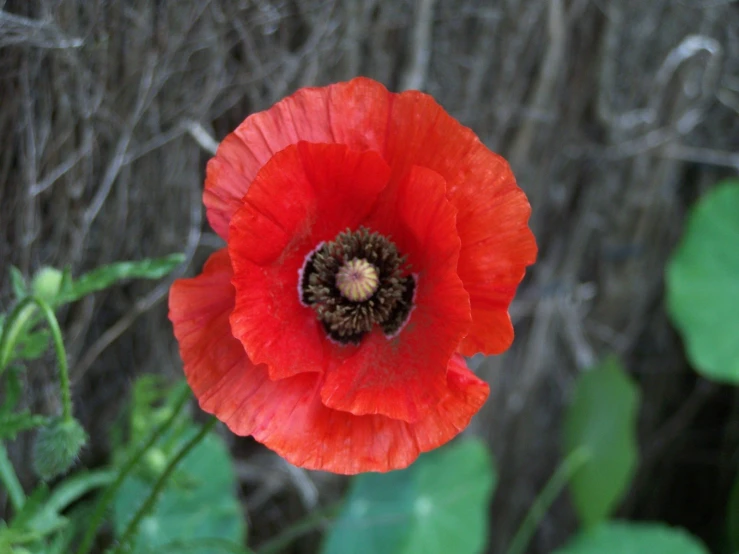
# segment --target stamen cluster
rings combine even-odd
[[[405,323],[411,311],[415,286],[414,278],[408,274],[405,257],[400,255],[395,245],[386,237],[362,227],[356,231],[347,230],[339,234],[333,241],[323,244],[308,257],[302,271],[300,286],[301,301],[313,308],[329,336],[338,342],[358,344],[364,335],[372,330],[374,325],[379,325],[387,336],[395,334]]]

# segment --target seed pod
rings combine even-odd
[[[47,481],[68,471],[77,460],[80,451],[87,441],[87,434],[76,419],[66,420],[58,418],[38,431],[33,448],[33,462],[34,470],[40,478]]]

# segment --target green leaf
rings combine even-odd
[[[55,487],[46,503],[46,509],[60,513],[67,509],[69,506],[93,490],[106,486],[114,481],[117,473],[111,470],[97,470],[80,472],[66,479],[61,483]]]
[[[0,415],[0,439],[5,440],[14,440],[19,432],[21,432],[43,426],[47,423],[48,418],[44,416],[33,414],[26,410],[21,412],[5,414]]]
[[[666,279],[668,313],[683,337],[689,359],[697,371],[706,377],[724,383],[739,384],[739,300],[739,181],[733,180],[719,184],[692,209],[683,238],[667,266]]]
[[[38,554],[69,554],[72,550],[72,542],[75,536],[75,529],[69,526],[54,535],[51,539],[48,544],[42,545],[38,551]]]
[[[178,478],[170,480],[153,510],[142,521],[135,544],[135,551],[156,551],[173,542],[197,543],[201,539],[217,539],[243,545],[245,534],[244,520],[240,505],[235,495],[236,483],[229,453],[224,443],[218,436],[210,434],[182,461]],[[120,537],[152,486],[151,482],[139,476],[130,476],[124,483],[114,502],[113,524],[116,535]],[[214,552],[205,540],[200,548],[191,548],[188,552],[204,554]]]
[[[63,528],[68,523],[67,519],[59,515],[48,502],[49,496],[49,489],[43,484],[38,486],[28,498],[22,508],[16,515],[11,523],[11,529],[22,530],[34,533],[40,538]]]
[[[17,549],[13,550],[12,548],[17,545],[30,543],[38,541],[41,537],[36,533],[29,532],[24,530],[5,527],[4,522],[0,519],[0,552],[4,554],[9,553],[16,554],[22,550]]]
[[[683,530],[658,523],[633,523],[612,521],[602,524],[579,534],[565,546],[554,553],[557,554],[709,554],[709,552],[699,540]]]
[[[49,346],[51,336],[49,330],[43,329],[42,330],[27,333],[21,337],[17,346],[17,351],[14,357],[20,359],[32,360],[41,357],[47,350]]]
[[[608,517],[617,506],[629,486],[634,473],[638,458],[636,424],[640,395],[637,387],[625,372],[616,358],[609,358],[596,367],[581,374],[575,385],[574,396],[565,416],[564,429],[564,449],[567,455],[581,448],[589,455],[588,459],[570,480],[570,490],[574,506],[582,523],[586,526],[595,525]]]
[[[382,474],[372,473],[360,475],[354,478],[344,507],[323,545],[323,554],[374,554],[380,552],[384,554],[462,554],[482,552],[487,539],[488,519],[488,507],[496,482],[496,476],[488,450],[482,442],[474,440],[464,440],[421,456],[409,469]]]
[[[70,303],[92,293],[109,287],[123,280],[136,278],[143,279],[158,279],[164,277],[183,262],[185,258],[183,254],[172,254],[162,258],[139,260],[141,261],[118,262],[100,267],[70,282],[63,277],[62,290],[56,304]]]
[[[8,456],[7,450],[4,445],[3,441],[0,441],[0,482],[5,490],[13,508],[17,513],[21,512],[27,502],[26,496],[24,491],[13,466]],[[0,524],[4,521],[0,519]]]
[[[11,544],[28,544],[32,552],[42,552],[46,554],[69,551],[66,546],[73,536],[63,531],[69,531],[70,520],[60,514],[73,503],[92,490],[108,484],[114,480],[116,475],[115,471],[93,471],[81,473],[63,481],[50,493],[45,485],[38,487],[28,499],[12,522],[11,527],[0,531]],[[37,543],[53,534],[54,536],[51,545],[42,543],[37,546],[29,543]]]
[[[12,289],[16,300],[20,300],[27,295],[28,287],[24,277],[20,270],[14,266],[10,266],[10,280]]]

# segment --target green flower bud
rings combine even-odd
[[[36,274],[33,279],[31,287],[33,294],[45,301],[51,303],[55,300],[60,291],[62,283],[63,276],[62,272],[52,267],[42,267]]]
[[[144,466],[152,476],[159,476],[164,470],[168,463],[167,457],[162,449],[154,447],[148,451],[144,457]]]
[[[47,481],[68,471],[77,460],[80,451],[87,441],[87,434],[80,424],[74,419],[66,421],[59,417],[38,431],[33,448],[33,461],[34,469],[38,476]]]

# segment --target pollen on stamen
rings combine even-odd
[[[371,264],[365,259],[359,259],[355,258],[348,261],[338,270],[336,277],[336,286],[344,297],[353,302],[362,302],[367,300],[377,291],[379,284],[379,277],[377,268]]]
[[[394,338],[403,328],[412,310],[415,296],[415,280],[413,275],[408,275],[410,267],[389,238],[361,226],[357,231],[348,230],[339,233],[333,241],[322,243],[307,255],[299,273],[298,291],[301,304],[314,310],[329,339],[343,345],[360,343],[364,336],[378,325],[388,339]]]

